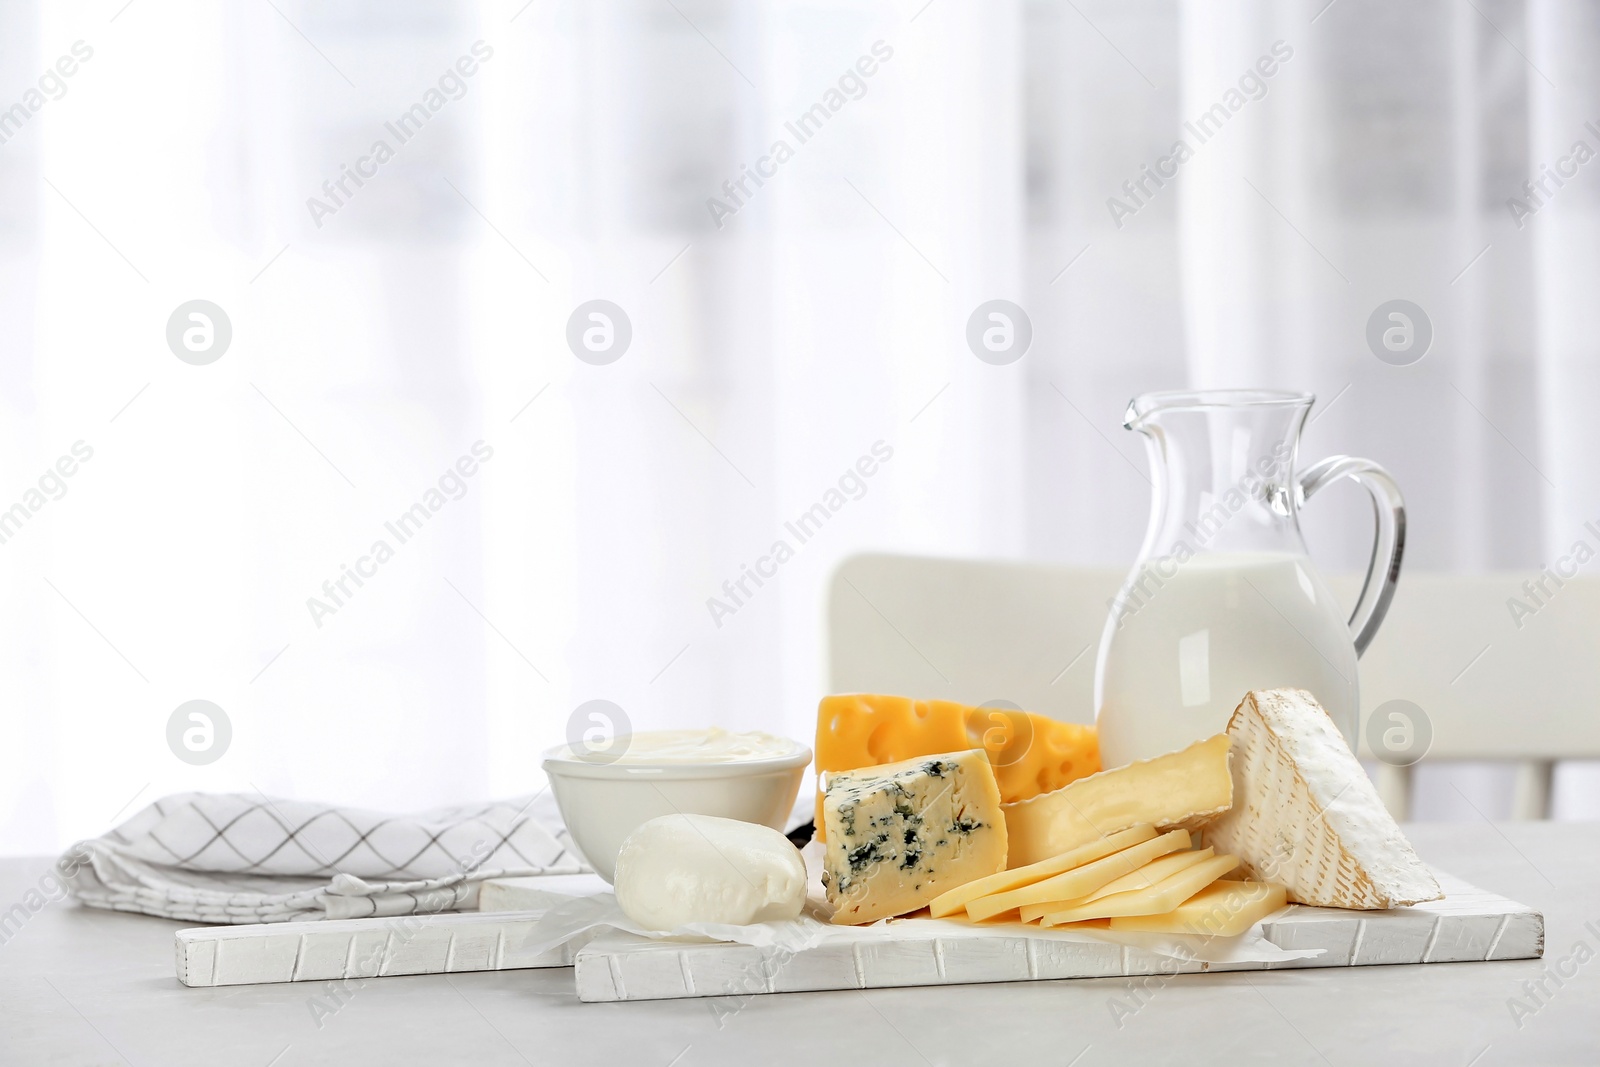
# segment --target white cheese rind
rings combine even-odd
[[[674,814],[651,819],[629,834],[618,853],[614,886],[618,903],[629,918],[648,930],[669,931],[691,923],[744,925],[799,917],[805,901],[807,875],[801,854],[784,835],[767,826],[704,815]]]
[[[1005,868],[1007,835],[994,773],[984,751],[975,750],[920,758],[831,776],[822,809],[825,828],[824,881],[836,924],[857,924],[918,910],[945,891]]]
[[[1416,855],[1333,722],[1310,693],[1296,688],[1250,692],[1232,715],[1227,730],[1233,741],[1234,806],[1205,828],[1205,843],[1240,857],[1250,878],[1287,887],[1290,901],[1311,905],[1357,909],[1383,909],[1442,898],[1437,880]]]

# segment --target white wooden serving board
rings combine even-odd
[[[999,930],[982,936],[919,937],[909,930],[905,939],[826,943],[795,954],[734,944],[689,944],[655,941],[619,933],[598,935],[576,953],[575,970],[578,998],[591,1002],[721,996],[798,991],[833,990],[1222,971],[1502,960],[1541,957],[1544,938],[1543,915],[1533,909],[1441,875],[1447,899],[1378,913],[1292,906],[1260,924],[1265,939],[1285,949],[1324,948],[1322,955],[1277,963],[1210,964],[1196,961],[1182,962],[1127,946],[1052,940]]]
[[[572,966],[575,944],[536,955],[524,949],[542,912],[463,913],[210,927],[180,930],[175,935],[177,978],[188,987],[371,978],[385,976]]]
[[[1265,939],[1286,949],[1324,948],[1319,957],[1268,964],[1175,964],[1172,959],[1124,946],[1051,940],[998,929],[977,936],[919,937],[912,922],[901,939],[826,944],[794,954],[733,944],[684,944],[609,933],[538,955],[525,950],[551,897],[541,885],[513,885],[491,899],[502,907],[539,903],[539,909],[196,928],[176,932],[176,976],[189,987],[372,978],[385,976],[574,966],[578,995],[585,1001],[642,1000],[795,991],[1202,972],[1216,970],[1448,962],[1538,958],[1543,952],[1543,916],[1535,910],[1440,874],[1446,900],[1381,913],[1292,906],[1261,924]]]
[[[485,880],[480,887],[478,898],[478,910],[484,912],[541,911],[574,897],[590,896],[611,891],[611,886],[594,873],[567,875],[549,875],[495,878]]]
[[[486,879],[478,895],[480,913],[448,913],[420,916],[207,927],[177,931],[175,941],[177,977],[188,986],[206,986],[351,979],[398,975],[571,966],[576,945],[537,955],[524,951],[533,927],[547,908],[568,899],[607,891],[610,887],[594,874]]]

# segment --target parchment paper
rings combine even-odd
[[[1231,963],[1274,963],[1319,956],[1323,949],[1283,949],[1264,939],[1261,922],[1235,938],[1126,932],[1106,930],[1046,928],[1024,923],[975,924],[958,920],[923,917],[890,919],[863,926],[841,926],[830,923],[831,910],[820,883],[820,846],[814,842],[803,850],[811,878],[806,906],[798,919],[749,925],[694,923],[669,931],[650,930],[636,924],[625,915],[611,892],[576,898],[550,909],[535,927],[526,951],[543,952],[609,928],[649,939],[701,943],[726,942],[798,953],[824,944],[962,938],[1022,937],[1031,939],[1128,946],[1182,962]]]

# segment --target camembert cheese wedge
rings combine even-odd
[[[1228,809],[1235,792],[1228,764],[1230,738],[1220,733],[1181,750],[1086,777],[1052,792],[1004,807],[1009,839],[1009,866],[1018,867],[1047,859],[1143,822],[1162,828],[1203,818]]]
[[[1293,688],[1250,692],[1232,715],[1226,731],[1234,739],[1234,807],[1205,828],[1206,842],[1240,857],[1250,879],[1286,886],[1290,902],[1351,909],[1382,909],[1442,898],[1440,885],[1406,840],[1339,731],[1311,693]]]
[[[915,758],[901,763],[830,775],[823,805],[826,842],[823,873],[828,898],[835,908],[834,924],[861,924],[918,910],[949,889],[1004,870],[1008,843],[998,787],[988,759],[981,749]]]

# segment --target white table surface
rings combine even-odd
[[[504,1065],[570,1063],[669,1065],[861,1062],[902,1065],[1002,1062],[1081,1067],[1112,1063],[1433,1064],[1600,1064],[1600,954],[1546,990],[1534,1014],[1514,1021],[1511,998],[1536,1006],[1523,987],[1585,944],[1600,953],[1600,893],[1600,823],[1415,824],[1407,830],[1425,860],[1474,884],[1543,910],[1548,924],[1545,960],[1177,976],[1143,994],[1124,978],[609,1004],[579,1003],[569,969],[389,978],[337,991],[318,983],[186,989],[173,978],[173,931],[185,924],[53,903],[33,916],[0,947],[0,1065],[267,1065],[401,1063]],[[0,913],[23,898],[49,866],[45,859],[0,859]],[[1134,1006],[1144,1006],[1117,1024],[1112,1003]],[[338,1010],[318,1023],[313,997]]]

